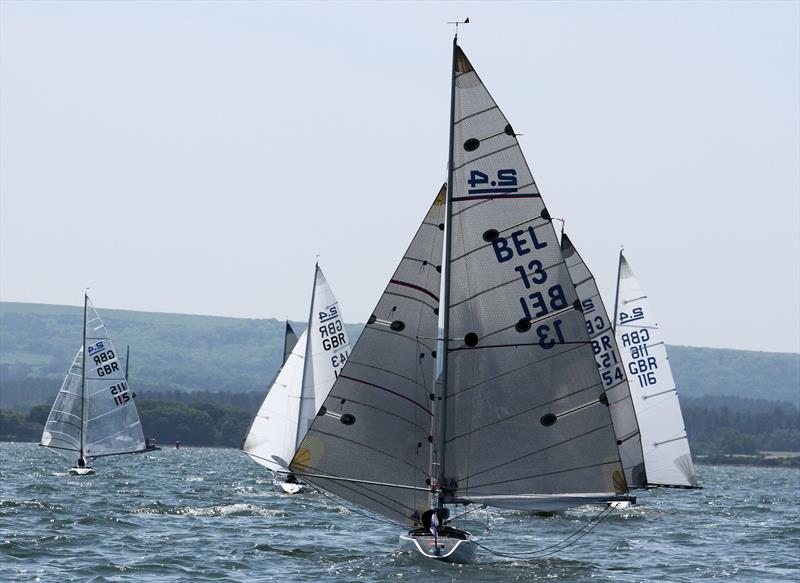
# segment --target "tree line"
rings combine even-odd
[[[694,455],[754,454],[760,451],[800,451],[800,412],[796,407],[764,400],[724,397],[686,398],[681,399],[684,419]],[[218,391],[183,392],[179,391],[149,391],[136,397],[137,406],[145,434],[162,444],[170,444],[176,441],[189,445],[238,447],[265,395],[261,392],[237,393]],[[51,405],[36,405],[24,412],[0,408],[0,441],[38,441]]]

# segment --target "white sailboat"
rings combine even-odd
[[[647,487],[666,487],[697,488],[698,484],[692,460],[676,387],[657,319],[647,297],[621,251],[620,253],[615,308],[615,334],[630,385],[632,400],[640,426]]]
[[[99,457],[145,452],[156,448],[146,444],[133,395],[105,325],[85,294],[83,343],[71,365],[47,419],[41,439],[40,445],[65,457],[77,456],[75,467],[68,470],[71,475],[89,475],[95,473],[90,463]]]
[[[448,183],[440,192],[386,288],[324,406],[326,414],[316,418],[289,468],[313,484],[412,529],[401,537],[401,544],[427,557],[465,563],[474,557],[476,544],[470,533],[450,526],[449,507],[470,504],[537,511],[626,499],[627,486],[608,405],[579,302],[551,221],[512,129],[454,39]]]
[[[257,463],[271,470],[276,477],[275,490],[291,494],[304,492],[308,486],[288,472],[289,462],[311,423],[318,413],[340,371],[349,357],[350,347],[339,305],[321,269],[316,265],[308,326],[298,340],[288,322],[285,336],[284,363],[271,386],[242,443],[242,451]]]

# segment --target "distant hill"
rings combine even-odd
[[[131,347],[131,383],[136,391],[215,391],[236,392],[263,391],[279,365],[282,352],[284,322],[273,319],[247,319],[99,309],[117,348],[122,353],[128,343]],[[0,406],[20,408],[52,400],[67,368],[81,341],[81,307],[2,302],[0,306]],[[689,397],[724,396],[762,399],[800,404],[800,355],[679,346],[669,346],[670,359],[681,393]],[[363,325],[348,325],[351,341],[355,340]],[[298,331],[305,328],[305,323],[292,323]]]

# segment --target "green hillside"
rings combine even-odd
[[[128,343],[131,347],[131,384],[140,393],[170,391],[213,391],[236,392],[263,391],[279,365],[283,340],[283,322],[273,319],[245,319],[100,309],[102,315],[120,354]],[[0,302],[0,405],[20,409],[39,403],[52,401],[65,372],[81,341],[81,309],[77,307]],[[689,397],[710,396],[730,396],[800,403],[800,355],[679,346],[673,346],[669,348],[671,362],[682,395]],[[362,325],[348,325],[351,340],[355,340]],[[305,324],[297,324],[296,329],[303,329]]]

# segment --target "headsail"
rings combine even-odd
[[[610,415],[580,307],[548,213],[511,127],[459,46],[455,45],[450,193],[451,244],[449,274],[449,319],[444,440],[438,454],[444,461],[440,477],[448,497],[481,501],[498,506],[540,509],[543,495],[557,499],[579,494],[588,501],[627,491]]]
[[[249,457],[258,463],[274,471],[286,468],[295,450],[300,398],[301,394],[307,332],[304,331],[283,365],[271,386],[243,442],[242,449]]]
[[[620,254],[617,297],[615,333],[629,379],[631,394],[641,430],[641,438],[648,484],[655,485],[697,487],[697,482],[675,384],[669,363],[666,348],[660,332],[658,322],[646,296],[621,252]]]
[[[418,524],[423,511],[428,508],[430,459],[431,405],[438,320],[440,273],[445,195],[442,187],[373,312],[329,395],[292,461],[291,469],[313,484],[402,524]]]
[[[303,437],[329,392],[348,357],[350,348],[339,305],[321,269],[316,265],[309,321],[309,326],[294,345],[266,396],[242,445],[242,450],[256,462],[274,471],[285,470]],[[290,334],[295,334],[287,322],[286,345],[290,344]]]
[[[282,364],[285,364],[288,358],[298,341],[298,338],[290,323],[289,324],[288,319],[285,324],[284,348]]]
[[[81,449],[82,415],[82,373],[83,349],[80,348],[70,366],[47,419],[41,439],[40,445],[59,450],[73,451],[79,454]]]
[[[627,482],[630,487],[643,487],[647,485],[639,428],[621,355],[616,343],[611,321],[604,305],[593,275],[574,246],[567,234],[562,232],[561,241],[561,249],[583,310],[583,315],[610,408],[614,429]]]

